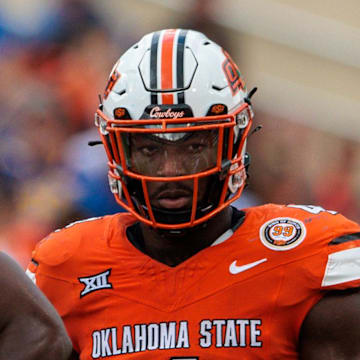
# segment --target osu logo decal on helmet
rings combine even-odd
[[[224,50],[201,33],[192,30],[168,29],[146,35],[119,59],[112,70],[103,100],[95,114],[95,118],[108,158],[110,187],[118,203],[141,221],[155,228],[164,229],[182,229],[195,226],[205,222],[218,213],[239,197],[245,185],[247,164],[246,141],[252,122],[253,114],[245,85],[235,64]],[[166,157],[176,150],[176,164],[166,164]],[[191,201],[183,201],[179,199],[190,193]],[[168,201],[162,200],[160,193],[167,193]],[[154,194],[158,195],[157,201],[153,201]],[[170,199],[174,193],[178,199]],[[165,171],[166,166],[175,168]]]

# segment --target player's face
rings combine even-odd
[[[133,171],[143,175],[157,177],[173,177],[194,174],[216,166],[217,148],[217,138],[216,133],[208,131],[198,131],[175,142],[168,141],[152,136],[132,134],[130,144],[131,150],[131,154],[130,158]],[[178,209],[191,208],[193,191],[193,180],[185,180],[187,181],[169,182],[159,182],[152,181],[148,183],[148,190],[151,204],[156,207],[170,209]],[[199,179],[199,187],[198,200],[201,201],[205,196],[208,183],[208,178],[204,177]]]

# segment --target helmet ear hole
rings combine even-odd
[[[236,125],[234,128],[234,142],[233,153],[233,157],[235,157],[238,151],[241,141],[243,135],[249,125],[250,122],[253,115],[253,113],[251,107],[249,107],[240,112],[236,115]],[[242,152],[243,156],[244,156],[246,141],[242,150]]]
[[[248,110],[245,110],[236,115],[236,120],[237,126],[239,129],[243,129],[247,127],[249,123],[249,117],[247,111]]]

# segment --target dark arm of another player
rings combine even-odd
[[[0,360],[40,360],[66,360],[71,359],[72,345],[61,320],[56,311],[47,299],[26,275],[22,268],[13,260],[8,256],[0,252]]]
[[[314,306],[307,316],[302,326],[300,337],[299,350],[301,360],[351,360],[360,359],[360,289],[355,290],[330,292]]]

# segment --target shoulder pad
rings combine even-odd
[[[59,265],[65,262],[75,254],[80,246],[84,233],[91,233],[94,228],[93,225],[93,221],[102,218],[91,218],[85,220],[72,223],[61,229],[59,229],[50,234],[38,243],[32,254],[33,260],[38,263],[42,263],[51,266]]]
[[[318,221],[321,220],[327,222],[331,225],[331,223],[351,222],[336,211],[331,210],[327,210],[320,206],[310,205],[300,205],[294,204],[282,205],[268,204],[258,208],[265,213],[264,214],[267,218],[276,217],[290,217],[310,223],[314,220]]]
[[[338,242],[344,242],[344,240],[353,240],[354,236],[343,238],[342,235],[357,234],[360,230],[359,225],[349,220],[335,211],[329,211],[319,206],[307,205],[279,205],[269,204],[254,209],[253,223],[259,225],[259,233],[260,239],[265,246],[273,250],[289,250],[294,248],[303,243],[305,246],[297,248],[298,250],[310,247],[312,252],[318,250],[327,248],[327,245],[334,239],[339,239]]]
[[[32,254],[33,260],[38,263],[42,263],[50,266],[54,266],[59,265],[70,259],[79,247],[81,241],[80,237],[74,236],[69,236],[64,232],[59,233],[52,233],[38,243],[35,249]]]

